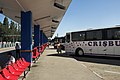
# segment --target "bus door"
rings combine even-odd
[[[66,52],[70,52],[70,33],[66,33],[65,42],[65,50]]]

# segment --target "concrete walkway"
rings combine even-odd
[[[15,47],[9,47],[7,48],[0,48],[0,53],[2,53],[10,51],[15,50]]]
[[[41,56],[37,63],[33,64],[33,67],[32,67],[30,72],[28,74],[26,79],[24,80],[104,80],[102,79],[91,71],[81,64],[81,62],[69,57],[69,56],[61,54],[59,55],[55,52],[57,51],[53,49],[49,49],[47,48]]]

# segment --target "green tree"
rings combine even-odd
[[[10,42],[14,41],[18,41],[19,40],[20,42],[20,36],[18,38],[18,34],[19,36],[21,31],[21,30],[19,25],[15,24],[15,22],[13,21],[10,22],[10,25],[8,19],[6,16],[3,21],[3,25],[0,21],[0,40],[5,41],[12,41]],[[17,36],[15,36],[16,34]]]
[[[9,25],[8,18],[6,16],[3,21],[3,29],[4,35],[7,35],[8,33]]]
[[[7,17],[5,17],[3,21],[3,26],[8,27],[9,27],[9,22]]]
[[[2,29],[3,37],[2,35],[3,41],[9,41],[9,38],[5,35],[8,35],[10,33],[9,26],[9,22],[7,17],[5,17],[3,21]]]
[[[2,29],[2,23],[0,21],[0,35],[1,37]]]
[[[0,21],[0,29],[2,27],[2,23]]]
[[[9,34],[12,35],[16,34],[15,33],[15,23],[12,21],[11,20],[10,26],[10,30]]]
[[[15,26],[14,22],[12,20],[10,24],[10,29],[13,30],[14,30]]]

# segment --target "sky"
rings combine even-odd
[[[57,29],[53,37],[57,35],[57,33],[59,37],[64,36],[67,32],[78,31],[90,29],[93,28],[91,29],[96,29],[97,27],[97,29],[101,28],[114,27],[116,25],[120,25],[120,0],[72,0],[72,1],[62,20]],[[2,17],[0,13],[0,21],[3,20],[3,15]]]
[[[78,31],[90,29],[92,28],[93,29],[105,28],[110,27],[114,27],[116,25],[120,25],[120,0],[72,0],[72,1],[67,11],[58,27],[58,28],[54,35],[55,37],[58,34],[59,37],[64,36],[65,36],[66,32]]]
[[[2,14],[0,14],[0,22],[3,22],[4,18],[4,15]]]
[[[3,14],[0,14],[0,22],[2,22],[2,24],[5,17]],[[10,24],[11,19],[9,17],[8,20]]]

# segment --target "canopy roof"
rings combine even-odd
[[[44,34],[48,37],[52,37],[58,26],[68,7],[72,0],[0,0],[0,8],[3,12],[3,14],[7,16],[17,22],[20,23],[21,19],[20,21],[21,17],[21,11],[31,11],[32,13],[32,19],[33,25],[40,25],[41,30],[43,30]]]

